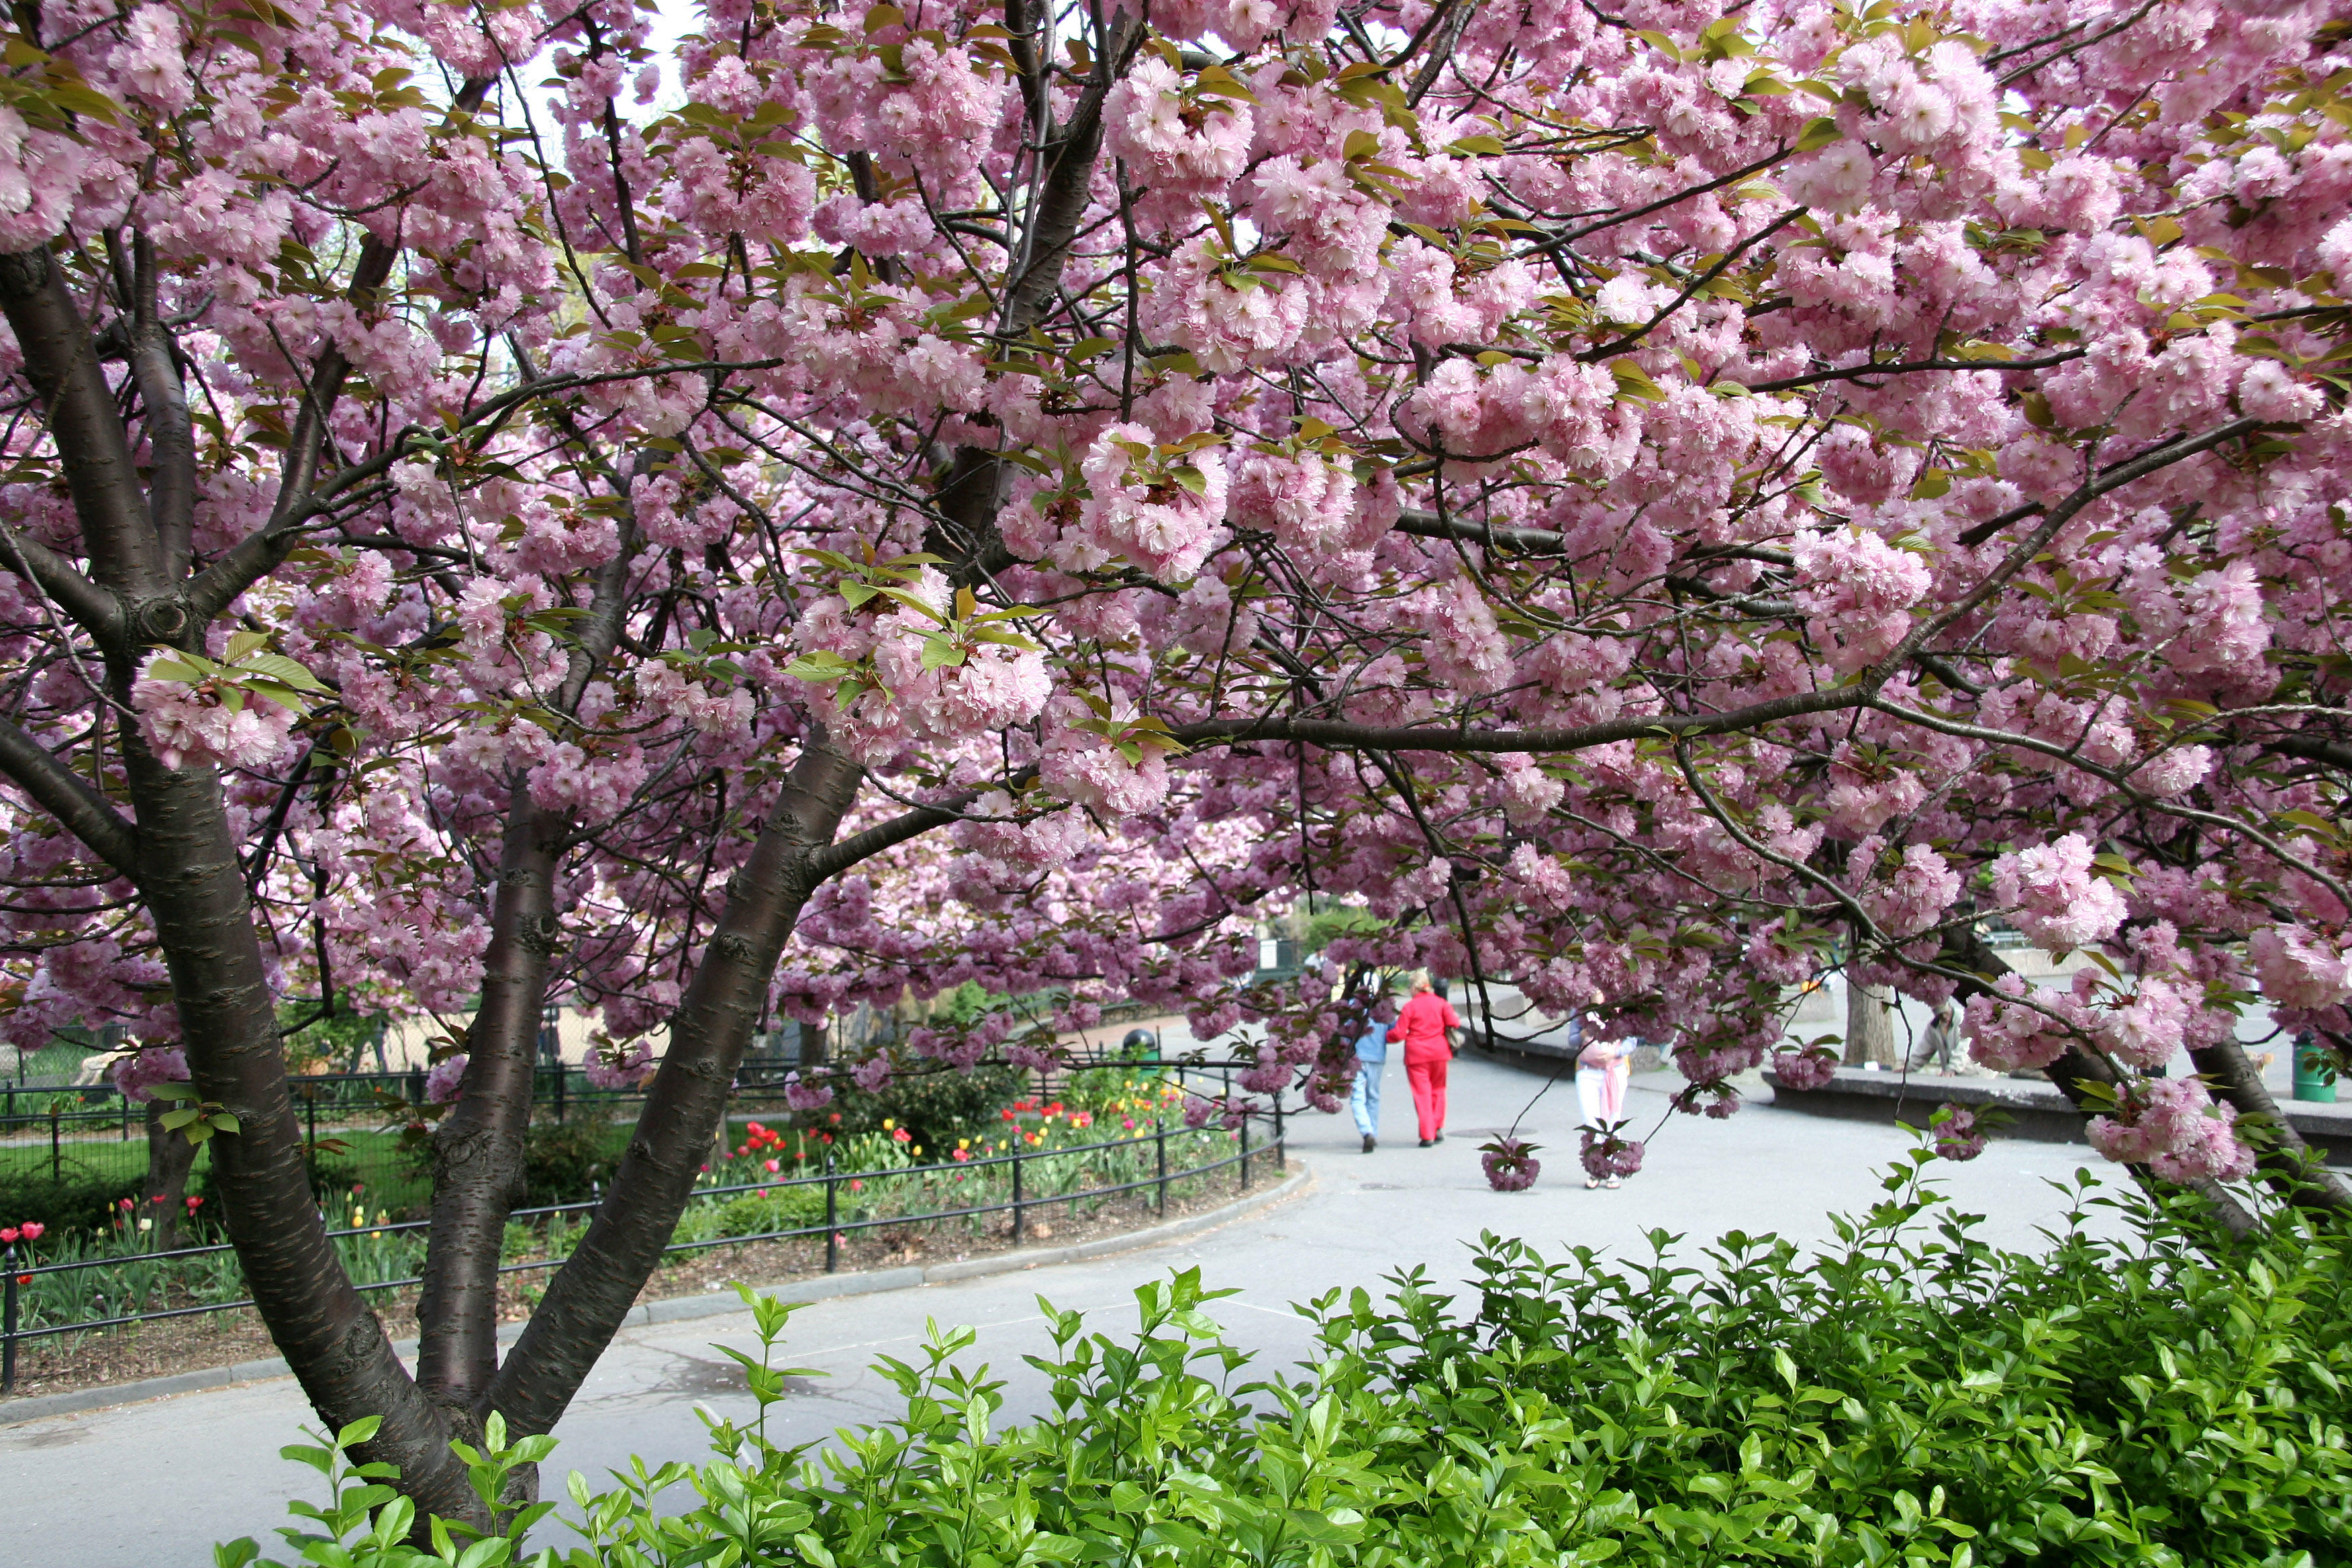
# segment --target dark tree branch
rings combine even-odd
[[[2341,1220],[2352,1215],[2352,1188],[2340,1177],[2326,1170],[2301,1134],[2284,1115],[2237,1039],[2227,1038],[2212,1046],[2190,1048],[2190,1057],[2199,1072],[2242,1117],[2260,1118],[2273,1144],[2258,1154],[2258,1166],[2272,1189],[2293,1204]]]
[[[561,939],[552,889],[564,824],[560,815],[533,805],[526,782],[516,781],[507,818],[479,1004],[466,1040],[468,1055],[459,1100],[432,1136],[434,1183],[427,1261],[418,1304],[417,1381],[428,1397],[452,1411],[470,1411],[488,1387],[497,1365],[497,1273],[508,1216],[522,1194],[524,1139],[531,1111],[535,1050],[552,955]]]
[[[128,436],[88,326],[67,287],[63,273],[46,249],[0,256],[0,303],[23,353],[26,374],[46,411],[97,584],[136,603],[163,591],[146,504]],[[72,597],[60,595],[59,602],[81,619]],[[27,575],[36,575],[36,563],[27,553],[23,560]],[[85,621],[94,636],[101,628]]]
[[[432,1399],[454,1412],[471,1412],[487,1392],[497,1367],[497,1285],[506,1222],[522,1194],[524,1142],[531,1112],[537,1042],[553,959],[562,942],[553,887],[563,847],[579,826],[570,814],[540,809],[520,778],[511,787],[486,954],[481,1000],[467,1034],[468,1058],[457,1102],[435,1133],[432,1221],[419,1307],[418,1380]],[[578,623],[565,678],[552,705],[572,715],[590,682],[610,659],[625,617],[631,566],[638,541],[634,521],[625,525],[616,552],[598,571],[589,613]],[[615,476],[613,482],[625,493],[627,481]]]
[[[1817,372],[1748,384],[1750,394],[1768,394],[1843,380],[1937,371],[1955,372],[1977,371],[2018,372],[2048,368],[2084,357],[2087,350],[2073,349],[2027,360],[2009,361],[1975,361],[1936,359],[1902,363],[1871,363]]]
[[[2312,735],[2298,733],[2264,741],[2261,744],[2263,751],[2276,754],[2316,762],[2340,771],[2352,772],[2352,744]]]
[[[1899,668],[1945,628],[1973,612],[2022,570],[2074,516],[2095,500],[2162,469],[2255,430],[2263,421],[2242,416],[2198,435],[2180,437],[2109,467],[2050,510],[2040,525],[2009,552],[1999,567],[1959,600],[1919,622],[1878,668]]]
[[[278,490],[268,521],[196,576],[189,585],[188,599],[198,616],[208,619],[254,583],[281,564],[299,541],[301,525],[318,513],[318,475],[328,443],[328,422],[349,378],[352,366],[340,349],[329,343],[314,365],[287,442]],[[374,310],[402,247],[371,234],[362,245],[344,298],[363,314]],[[450,116],[469,115],[478,109],[497,78],[467,78],[453,100]],[[387,463],[398,456],[397,445],[383,458]]]
[[[998,331],[1009,339],[1023,336],[1043,320],[1059,293],[1062,278],[1084,216],[1103,137],[1102,108],[1106,97],[1129,68],[1146,35],[1142,22],[1120,9],[1112,16],[1093,74],[1062,128],[1049,138],[1047,123],[1037,118],[1041,105],[1050,113],[1048,94],[1025,95],[1029,132],[1046,164],[1020,268],[1005,289]],[[948,575],[960,584],[981,581],[1014,563],[995,525],[1003,489],[1003,461],[992,451],[971,446],[957,450],[934,494],[940,520],[927,531],[925,549],[951,562]]]
[[[140,864],[138,830],[106,797],[14,722],[0,719],[0,772],[115,870],[126,876],[136,876]]]
[[[1865,706],[1872,689],[1859,683],[1770,700],[1715,714],[1639,716],[1563,729],[1485,731],[1429,726],[1387,727],[1268,714],[1255,719],[1214,720],[1173,726],[1171,732],[1185,745],[1264,742],[1300,742],[1336,750],[1370,749],[1396,752],[1572,752],[1618,741],[1669,736],[1699,736],[1738,731],[1808,715]]]
[[[883,823],[830,845],[816,853],[811,860],[811,873],[819,882],[838,876],[866,858],[929,831],[963,819],[963,809],[985,791],[979,789],[961,790],[944,802],[918,806]],[[1016,772],[1008,782],[1017,786],[1035,773],[1034,765]]]
[[[177,584],[188,572],[196,482],[194,429],[174,340],[161,315],[158,301],[160,273],[151,238],[142,229],[133,237],[135,298],[128,359],[138,389],[152,462],[148,505],[164,584]]]
[[[312,1192],[302,1127],[289,1089],[269,982],[216,775],[209,770],[184,773],[162,768],[131,730],[125,741],[131,794],[138,806],[139,881],[170,974],[192,1079],[199,1097],[235,1116],[237,1129],[211,1139],[214,1178],[229,1233],[257,1308],[314,1409],[332,1429],[370,1415],[383,1421],[376,1436],[358,1450],[364,1460],[398,1466],[402,1488],[424,1511],[470,1521],[484,1518],[462,1464],[450,1449],[447,1419],[419,1391],[394,1352],[383,1324],[356,1290],[329,1237]]]
[[[1494,546],[1528,555],[1559,555],[1565,552],[1565,536],[1557,531],[1523,526],[1482,524],[1419,509],[1401,509],[1394,531],[1417,537]]]
[[[125,634],[126,623],[119,599],[95,584],[69,561],[36,541],[25,537],[13,526],[0,521],[0,563],[19,574],[57,604],[104,648],[119,643]]]

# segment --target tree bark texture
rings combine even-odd
[[[520,774],[512,782],[485,955],[482,998],[467,1033],[468,1060],[457,1101],[435,1134],[433,1215],[419,1307],[418,1378],[428,1394],[465,1426],[474,1418],[497,1366],[497,1285],[507,1218],[522,1196],[526,1142],[533,1105],[537,1047],[554,958],[562,943],[553,887],[566,843],[577,826],[569,816],[538,807]],[[633,521],[623,531],[621,547],[598,573],[588,615],[580,626],[552,707],[573,715],[591,681],[604,668],[621,633],[637,533]],[[624,497],[652,459],[650,455],[627,475],[604,468],[616,493]]]
[[[163,770],[133,735],[130,744],[131,794],[139,811],[140,882],[170,973],[192,1079],[202,1101],[215,1102],[236,1118],[237,1131],[212,1137],[215,1185],[256,1306],[314,1408],[331,1428],[373,1414],[383,1419],[378,1435],[360,1450],[364,1460],[399,1466],[403,1487],[423,1509],[466,1520],[479,1512],[440,1416],[399,1363],[379,1320],[352,1284],[312,1197],[301,1123],[289,1091],[271,994],[216,774]]]
[[[670,1025],[668,1047],[608,1194],[578,1247],[554,1277],[514,1350],[493,1380],[487,1402],[519,1436],[550,1431],[625,1319],[676,1226],[724,1111],[727,1094],[762,1010],[780,953],[804,901],[835,868],[820,857],[855,799],[864,771],[814,738],[805,744],[745,866],[731,883],[725,910]]]
[[[1886,986],[1861,984],[1849,975],[1846,981],[1847,1014],[1843,1064],[1851,1067],[1871,1062],[1891,1068],[1896,1066],[1892,1014],[1892,994]]]
[[[497,1363],[497,1273],[508,1216],[520,1197],[524,1171],[523,1152],[533,1101],[535,1055],[551,957],[561,937],[552,896],[562,819],[531,805],[526,783],[515,782],[494,900],[480,1003],[467,1034],[464,1092],[433,1134],[434,1184],[427,1260],[418,1306],[418,1380],[429,1398],[453,1411],[469,1411],[488,1388]]]
[[[2290,1202],[2341,1221],[2352,1217],[2352,1190],[2341,1177],[2326,1171],[2300,1133],[2287,1121],[2240,1043],[2233,1038],[2190,1051],[2193,1066],[2206,1078],[2219,1098],[2231,1105],[2242,1117],[2261,1118],[2272,1135],[2271,1143],[2259,1156],[2259,1169],[2272,1187]]]
[[[141,1194],[139,1214],[153,1220],[154,1248],[167,1251],[181,1245],[187,1184],[199,1146],[180,1130],[163,1127],[162,1118],[170,1106],[169,1101],[152,1100],[146,1106],[145,1123],[147,1169]]]

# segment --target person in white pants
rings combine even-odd
[[[1578,1058],[1576,1083],[1585,1127],[1599,1131],[1623,1121],[1625,1093],[1630,1079],[1631,1058],[1636,1044],[1630,1040],[1591,1042],[1583,1046]],[[1605,1185],[1615,1189],[1622,1184],[1618,1177],[1611,1176]],[[1602,1184],[1588,1175],[1585,1185],[1591,1189]]]

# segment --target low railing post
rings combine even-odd
[[[1023,1167],[1025,1156],[1016,1151],[1013,1163],[1013,1216],[1011,1238],[1013,1246],[1019,1246],[1023,1240],[1024,1220]]]
[[[1286,1143],[1285,1136],[1283,1103],[1277,1096],[1274,1109],[1275,1134],[1274,1145],[1278,1171],[1286,1171]]]
[[[826,1258],[826,1272],[831,1273],[837,1271],[840,1235],[838,1228],[837,1184],[835,1180],[833,1145],[826,1143],[824,1150],[824,1161],[825,1176]]]
[[[1158,1211],[1164,1217],[1167,1205],[1169,1183],[1167,1155],[1167,1134],[1165,1126],[1164,1114],[1155,1114],[1155,1132],[1158,1188]]]
[[[555,1066],[553,1098],[557,1119],[560,1124],[564,1121],[566,1114],[566,1080],[568,1074],[560,1058]]]
[[[0,1256],[0,1268],[5,1268],[5,1284],[0,1287],[0,1396],[12,1392],[16,1377],[16,1344],[19,1317],[19,1306],[16,1248],[11,1242]]]
[[[1249,1117],[1245,1112],[1242,1118],[1239,1130],[1240,1155],[1238,1165],[1239,1180],[1239,1190],[1244,1193],[1248,1190],[1250,1149],[1248,1137]]]
[[[131,1118],[128,1107],[131,1102],[127,1094],[118,1088],[117,1092],[121,1104],[121,1134],[119,1141],[124,1142],[128,1141]]]

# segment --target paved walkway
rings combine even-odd
[[[1376,1287],[1391,1271],[1420,1264],[1448,1281],[1464,1279],[1468,1243],[1487,1228],[1563,1249],[1570,1244],[1641,1256],[1654,1226],[1704,1240],[1731,1228],[1826,1240],[1831,1212],[1858,1212],[1878,1198],[1878,1170],[1908,1145],[1895,1130],[1751,1108],[1725,1123],[1677,1117],[1653,1146],[1644,1173],[1619,1191],[1584,1191],[1575,1164],[1573,1084],[1555,1085],[1525,1121],[1549,1167],[1535,1190],[1507,1196],[1488,1191],[1477,1168],[1476,1143],[1510,1122],[1544,1079],[1519,1070],[1466,1059],[1454,1067],[1452,1131],[1441,1147],[1416,1149],[1401,1064],[1387,1068],[1387,1146],[1366,1157],[1346,1116],[1294,1120],[1292,1147],[1316,1174],[1303,1195],[1217,1230],[1148,1252],[916,1289],[828,1300],[800,1309],[787,1335],[791,1363],[825,1370],[780,1409],[791,1437],[811,1438],[892,1411],[892,1390],[866,1368],[877,1353],[908,1357],[929,1320],[979,1329],[978,1361],[1008,1382],[1009,1415],[1038,1408],[1044,1381],[1020,1359],[1048,1348],[1035,1297],[1087,1310],[1108,1331],[1131,1325],[1133,1289],[1170,1268],[1200,1265],[1209,1284],[1241,1288],[1213,1310],[1236,1342],[1279,1365],[1301,1358],[1309,1341],[1288,1306],[1336,1287]],[[310,1416],[294,1383],[285,1379],[0,1428],[0,1461],[13,1519],[5,1560],[28,1568],[200,1568],[215,1541],[249,1533],[271,1542],[285,1501],[308,1474],[275,1457]],[[697,1402],[725,1414],[750,1410],[739,1373],[710,1344],[752,1345],[747,1313],[631,1331],[615,1342],[560,1426],[547,1489],[558,1497],[566,1468],[599,1477],[635,1452],[657,1461],[702,1452]],[[1948,1188],[1967,1210],[1990,1215],[1990,1239],[2022,1247],[2063,1210],[2049,1185],[2090,1160],[2083,1148],[2004,1142],[1970,1165],[1941,1167]],[[1663,1079],[1636,1082],[1632,1109],[1645,1120],[1664,1110]]]

